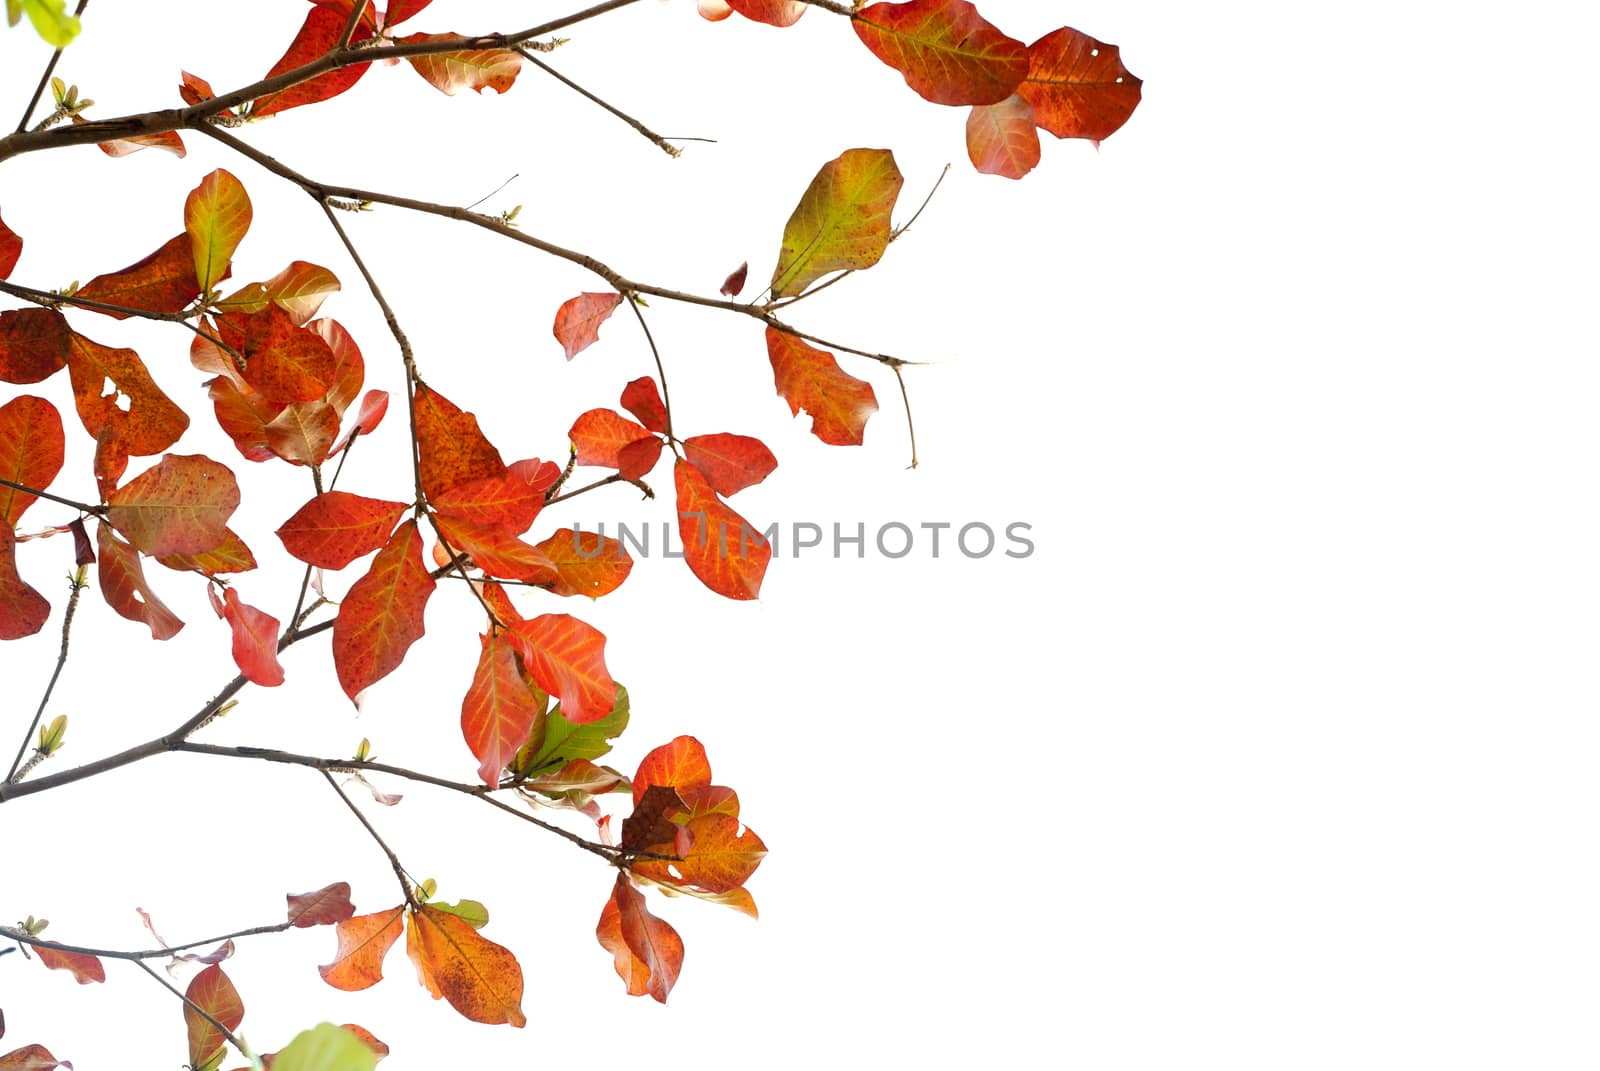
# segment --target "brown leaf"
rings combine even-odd
[[[520,1007],[523,990],[523,974],[512,952],[485,938],[465,919],[426,903],[408,914],[407,951],[418,971],[419,981],[435,998],[445,998],[461,1015],[475,1022],[523,1027],[527,1021]]]

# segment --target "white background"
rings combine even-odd
[[[933,364],[909,371],[923,466],[912,472],[893,378],[850,358],[884,403],[859,450],[821,446],[776,398],[757,324],[653,302],[680,431],[759,434],[781,468],[732,504],[757,523],[1030,523],[1032,557],[834,558],[781,545],[757,605],[720,601],[671,560],[643,561],[622,591],[590,607],[526,599],[525,608],[576,610],[607,633],[609,665],[634,695],[634,722],[611,758],[622,769],[679,732],[696,734],[773,853],[750,884],[763,918],[651,897],[688,942],[687,966],[667,1008],[626,996],[592,933],[611,878],[594,860],[524,826],[412,785],[398,809],[366,808],[412,870],[490,907],[489,936],[516,951],[527,975],[526,1030],[475,1026],[429,1000],[396,948],[383,985],[349,996],[319,982],[332,930],[245,941],[227,967],[247,1003],[244,1034],[268,1051],[319,1019],[361,1022],[393,1046],[392,1068],[697,1060],[716,1066],[1002,1066],[1014,1061],[1080,1068],[1592,1068],[1596,1063],[1595,650],[1595,169],[1590,159],[1594,16],[1574,5],[1052,3],[984,0],[988,18],[1026,42],[1065,22],[1121,47],[1146,96],[1130,123],[1101,148],[1047,139],[1042,167],[1019,184],[972,173],[962,147],[964,111],[925,104],[821,10],[790,30],[700,21],[682,0],[596,20],[553,58],[563,71],[667,134],[713,137],[675,161],[534,70],[505,99],[441,97],[406,69],[375,69],[346,97],[251,127],[244,137],[316,177],[465,205],[519,174],[485,209],[520,205],[526,231],[592,252],[633,277],[708,293],[744,258],[765,279],[787,214],[819,164],[851,146],[892,147],[907,178],[903,220],[949,160],[956,165],[925,215],[880,264],[793,312],[814,333]],[[363,912],[397,900],[385,860],[311,772],[174,755],[5,807],[0,916],[49,915],[57,939],[145,947],[136,904],[175,942],[280,918],[282,894],[349,879]],[[653,367],[627,316],[569,366],[548,332],[555,307],[595,278],[461,226],[385,210],[347,221],[408,330],[429,383],[475,413],[507,457],[563,457],[569,421]],[[257,213],[233,277],[265,279],[296,256],[329,265],[346,286],[324,309],[355,332],[374,384],[398,390],[396,351],[310,200],[200,137],[188,155],[107,159],[92,148],[13,159],[0,169],[0,212],[28,243],[14,281],[52,287],[124,266],[180,231],[183,195],[217,165],[241,176]],[[441,584],[421,644],[357,715],[336,689],[321,640],[292,651],[284,689],[258,690],[201,738],[346,755],[367,735],[381,758],[472,780],[456,723],[481,627],[465,591]],[[87,594],[55,711],[73,719],[63,767],[166,731],[230,677],[226,634],[194,580],[154,569],[155,583],[189,628],[160,648]],[[109,115],[171,105],[180,67],[225,90],[262,74],[295,32],[303,6],[101,3],[60,69]],[[179,1066],[185,1054],[178,1002],[126,965],[84,989],[13,954],[0,962],[6,1049],[39,1040],[82,1070]],[[201,411],[177,451],[212,453],[242,476],[239,522],[266,568],[237,580],[244,599],[286,617],[296,574],[270,532],[311,493],[304,474],[244,463]],[[182,331],[72,314],[92,339],[138,347],[160,384],[189,408],[204,405]],[[59,635],[57,620],[4,652],[6,758],[33,710]],[[405,499],[404,424],[393,411],[340,483],[356,493]],[[516,29],[566,6],[437,1],[415,29]],[[551,511],[539,525],[669,519],[671,506],[616,487]],[[0,98],[12,123],[48,52],[23,29],[0,35]],[[23,545],[21,569],[60,608],[68,546],[56,539]],[[93,495],[81,443],[56,489]],[[64,375],[42,390],[76,428]],[[24,527],[68,518],[36,505]]]

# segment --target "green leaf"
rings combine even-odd
[[[489,914],[486,907],[482,903],[472,900],[465,899],[455,904],[447,904],[433,901],[429,906],[456,916],[464,920],[475,929],[481,929],[489,921]]]
[[[375,1071],[378,1056],[352,1033],[331,1023],[325,1022],[296,1036],[292,1042],[277,1054],[273,1062],[274,1071]]]
[[[820,168],[785,226],[780,255],[770,284],[773,298],[796,295],[824,275],[837,271],[871,268],[881,257],[891,237],[890,216],[904,181],[890,150],[850,149]]]
[[[77,36],[81,28],[79,19],[65,13],[65,0],[19,0],[7,0],[7,14],[8,24],[14,26],[19,20],[20,12],[26,12],[35,29],[47,43],[57,48],[64,48]]]
[[[546,716],[544,741],[535,756],[524,768],[531,773],[561,765],[574,759],[595,759],[611,751],[610,740],[622,734],[629,721],[629,700],[626,688],[619,684],[613,708],[606,716],[587,724],[575,725],[563,716],[559,703]]]

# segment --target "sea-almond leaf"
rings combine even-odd
[[[92,955],[61,950],[40,946],[33,950],[42,965],[52,969],[69,971],[79,984],[103,983],[105,979],[104,967],[100,960]]]
[[[725,497],[763,481],[778,465],[771,451],[758,439],[737,434],[719,433],[689,437],[684,442],[685,456],[701,473],[716,493]]]
[[[545,614],[531,619],[515,622],[510,631],[518,642],[523,661],[538,686],[560,700],[562,712],[569,721],[577,725],[598,721],[611,713],[616,696],[616,685],[604,662],[605,635],[590,625],[567,614]]]
[[[653,378],[646,376],[634,380],[627,384],[622,393],[620,402],[648,431],[665,434],[667,430],[667,417],[664,403]]]
[[[793,415],[804,409],[812,418],[812,433],[821,440],[832,445],[860,445],[863,441],[865,424],[878,407],[871,385],[844,372],[830,352],[819,349],[788,333],[769,327],[765,333],[777,392],[788,404]]]
[[[286,894],[287,908],[287,919],[296,929],[337,923],[354,917],[354,908],[350,898],[351,886],[346,882],[336,882],[317,890],[302,894]]]
[[[184,627],[184,623],[153,593],[144,576],[138,552],[113,534],[109,524],[100,524],[97,533],[99,585],[103,598],[112,609],[125,618],[147,624],[155,640],[169,639]]]
[[[564,596],[582,595],[597,598],[615,591],[627,578],[634,564],[632,559],[618,540],[593,532],[587,532],[576,529],[561,529],[534,546],[553,566],[559,579],[548,588],[552,593]]]
[[[77,297],[129,309],[162,313],[179,313],[200,294],[201,288],[196,276],[192,244],[188,233],[173,237],[148,256],[124,268],[94,277],[76,292]],[[108,309],[93,309],[117,319],[125,319],[135,313]]]
[[[424,634],[423,610],[436,585],[423,561],[421,540],[415,520],[408,520],[395,530],[363,576],[356,581],[342,602],[333,629],[332,646],[336,672],[343,690],[354,702],[363,690],[398,668],[411,645]]]
[[[217,1024],[229,1032],[237,1030],[244,1016],[244,1005],[234,985],[219,965],[212,964],[200,972],[190,983],[185,994],[183,1013],[188,1032],[190,1066],[197,1068],[216,1065],[214,1059],[226,1043],[226,1036]]]
[[[684,950],[682,939],[670,925],[651,914],[645,906],[643,894],[623,874],[619,874],[596,929],[597,940],[613,956],[615,970],[625,983],[630,995],[647,995],[664,1004],[682,969]]]
[[[1028,48],[999,31],[964,0],[913,0],[907,3],[877,3],[855,12],[852,23],[858,37],[878,58],[901,73],[909,87],[932,103],[954,106],[999,103],[1014,92],[1028,72]]]
[[[18,261],[23,245],[23,239],[7,226],[0,217],[0,281],[8,278]]]
[[[460,482],[500,476],[506,468],[499,452],[483,434],[474,415],[461,409],[442,395],[424,385],[419,385],[413,395],[422,487],[429,498]]]
[[[479,775],[487,785],[497,785],[502,771],[518,750],[534,736],[543,736],[534,727],[544,713],[544,704],[534,692],[518,659],[517,646],[499,629],[480,636],[480,657],[461,708],[461,729],[468,747],[480,761]]]
[[[15,533],[10,525],[0,524],[0,640],[20,639],[38,632],[47,620],[50,610],[49,602],[35,589],[24,581],[18,573],[15,556]]]
[[[580,352],[597,341],[599,328],[622,302],[622,294],[585,292],[564,302],[557,311],[553,327],[554,336],[563,346],[566,358],[570,361]]]
[[[0,407],[0,478],[41,490],[47,489],[64,464],[65,437],[59,412],[48,400],[23,394]],[[23,512],[37,500],[37,496],[0,484],[0,526],[14,528]]]
[[[337,570],[384,545],[405,507],[404,503],[369,498],[342,491],[328,491],[316,496],[279,527],[277,534],[290,554],[309,565]]]
[[[333,6],[318,4],[312,8],[285,54],[274,64],[265,77],[269,79],[315,61],[331,50],[338,42],[348,18],[348,13],[341,13]],[[339,68],[256,99],[250,111],[252,117],[258,118],[331,98],[348,90],[364,75],[370,63],[359,63]],[[372,27],[364,19],[350,38],[352,43],[372,38]]]
[[[693,464],[679,459],[674,468],[679,533],[685,560],[692,572],[711,590],[730,599],[749,600],[757,598],[773,550],[765,536],[719,498],[706,479]]]
[[[770,284],[773,297],[795,296],[821,277],[836,271],[861,270],[878,263],[891,237],[891,215],[904,180],[889,149],[850,149],[819,169],[785,225],[779,258]]]
[[[54,309],[31,308],[0,311],[0,381],[16,384],[28,384],[42,381],[67,365],[72,333],[63,315]]]
[[[1041,150],[1033,110],[1024,97],[1018,93],[997,104],[973,106],[966,125],[966,140],[970,160],[979,172],[1020,180],[1040,162]]]
[[[408,61],[417,74],[443,94],[454,95],[464,89],[480,93],[488,87],[503,95],[511,88],[521,70],[523,59],[517,52],[506,49],[468,49],[463,51],[408,57]],[[415,33],[396,39],[397,44],[446,41],[463,38],[456,34]]]
[[[169,554],[197,554],[220,546],[227,536],[227,521],[239,504],[239,488],[230,469],[201,455],[167,455],[163,460],[122,487],[111,492],[106,519],[142,553],[153,556]]]
[[[726,0],[729,7],[745,17],[755,21],[782,28],[793,25],[805,12],[808,5],[798,0]]]
[[[1037,125],[1059,138],[1084,138],[1099,142],[1121,128],[1141,100],[1142,82],[1123,65],[1118,47],[1103,43],[1070,27],[1061,27],[1028,46],[1029,69],[1018,91],[1032,106]]]
[[[527,1021],[520,1007],[523,990],[523,973],[514,955],[507,949],[483,937],[465,918],[425,903],[408,914],[407,951],[418,971],[419,979],[434,997],[446,999],[457,1012],[475,1022],[523,1027]]]
[[[205,177],[186,199],[184,216],[186,232],[191,240],[196,278],[202,290],[209,290],[228,275],[233,254],[249,227],[252,217],[251,203],[241,182],[227,170],[217,169]]]
[[[232,655],[236,665],[247,680],[261,687],[276,687],[284,682],[284,671],[277,657],[277,651],[281,625],[275,617],[241,601],[235,589],[229,586],[224,593],[221,615],[229,624],[232,634]]]
[[[382,979],[382,963],[387,953],[404,930],[404,904],[390,909],[339,921],[336,926],[337,948],[334,962],[318,967],[321,976],[330,986],[347,991],[357,991],[371,987]]]
[[[164,451],[179,439],[189,424],[189,415],[159,388],[137,353],[132,349],[107,347],[73,331],[69,336],[68,365],[76,409],[88,435],[98,439],[108,427],[114,431],[121,450],[130,456],[148,456]]]

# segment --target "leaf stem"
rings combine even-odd
[[[318,771],[330,787],[355,816],[387,857],[396,877],[400,884],[405,902],[413,907],[417,906],[414,889],[418,883],[409,875],[394,852],[359,808],[351,801],[326,768],[318,768]]]
[[[566,86],[621,120],[670,156],[675,158],[682,154],[682,148],[674,145],[630,115],[622,111],[567,77],[550,65],[535,56],[523,46],[519,45],[513,49],[527,61]]]

